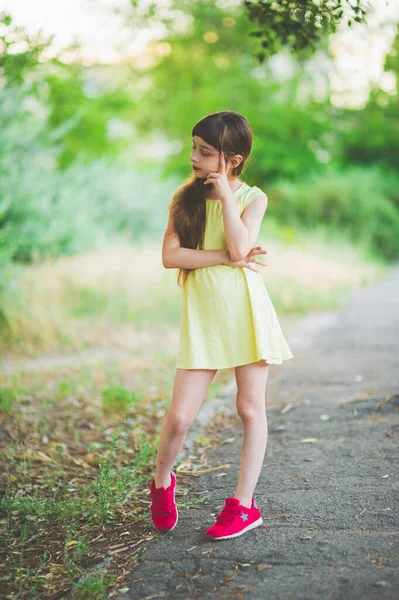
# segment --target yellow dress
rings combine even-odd
[[[179,346],[176,367],[182,369],[224,369],[264,360],[269,364],[280,364],[284,361],[293,357],[281,329],[275,309],[270,299],[261,274],[244,267],[232,267],[225,265],[215,265],[192,270],[188,276],[182,298]],[[224,235],[223,210],[221,200],[206,199],[206,223],[203,249],[228,249]],[[264,194],[261,188],[243,183],[233,194],[241,215],[245,208],[259,195]]]

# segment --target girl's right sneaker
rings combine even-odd
[[[152,520],[155,527],[160,531],[170,531],[176,526],[178,519],[178,513],[175,499],[176,477],[175,473],[171,470],[171,483],[168,488],[163,487],[157,488],[155,486],[155,478],[152,479],[150,490],[150,495],[152,500],[151,509]]]
[[[263,523],[262,517],[256,501],[252,498],[251,508],[243,507],[237,498],[233,497],[226,498],[224,507],[220,514],[217,516],[215,524],[206,531],[206,536],[210,537],[216,540],[228,539],[237,537],[259,526]]]

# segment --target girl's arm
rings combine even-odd
[[[163,253],[163,266],[166,268],[184,268],[193,269],[217,265],[226,265],[229,259],[229,251],[220,249],[210,250],[201,250],[178,247],[173,249],[169,249],[166,253]]]
[[[249,204],[240,217],[237,206],[231,193],[222,198],[224,228],[224,232],[230,255],[232,260],[239,261],[246,257],[255,243],[260,229],[261,223],[267,207],[268,201],[266,194],[259,195]]]
[[[230,260],[230,256],[228,250],[219,249],[213,250],[199,250],[180,247],[180,241],[172,227],[170,215],[164,237],[162,249],[162,263],[165,268],[184,268],[193,269],[217,265],[221,264],[226,265]]]

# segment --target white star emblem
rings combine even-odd
[[[242,518],[243,521],[247,521],[248,519],[248,514],[246,513],[241,513],[240,518]]]

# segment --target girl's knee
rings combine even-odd
[[[185,415],[180,413],[169,412],[166,418],[167,424],[170,430],[174,434],[179,434],[186,433],[190,428],[192,423],[192,419]]]
[[[252,421],[265,418],[266,414],[266,410],[265,401],[261,402],[257,399],[246,398],[242,399],[237,398],[236,406],[238,415],[241,420],[246,421]]]

